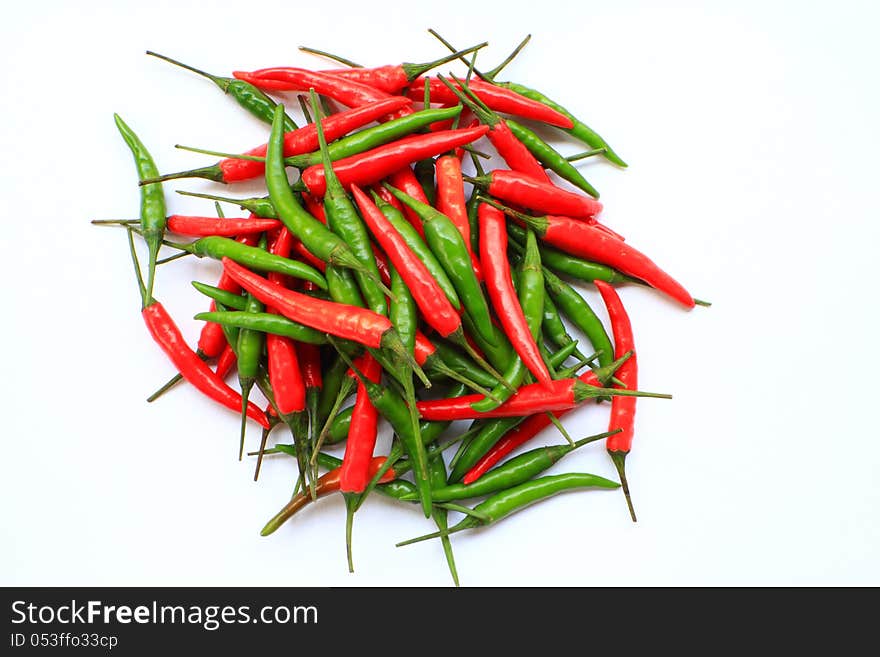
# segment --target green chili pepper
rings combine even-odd
[[[262,218],[274,218],[278,220],[279,216],[269,197],[233,198],[203,193],[199,193],[182,190],[177,190],[177,193],[184,196],[207,199],[236,205],[243,210],[250,212],[256,216]],[[299,212],[309,214],[300,205]],[[294,198],[294,204],[298,204]],[[296,221],[301,219],[297,216]],[[314,219],[310,214],[308,216]]]
[[[227,307],[242,311],[245,309],[246,299],[241,295],[196,281],[192,281],[192,285],[203,294]]]
[[[488,373],[481,368],[477,367],[468,357],[462,354],[453,346],[442,340],[433,340],[432,343],[436,348],[443,362],[453,370],[466,377],[470,380],[483,386],[492,387],[498,385],[498,381]]]
[[[441,535],[442,545],[447,564],[455,586],[460,585],[451,542],[448,536],[448,514],[447,509],[434,506],[432,513],[432,517]],[[447,483],[447,474],[445,464],[442,457],[429,461],[429,471],[432,490],[444,488]]]
[[[292,321],[280,315],[260,312],[218,312],[203,312],[196,315],[195,319],[202,321],[208,321],[229,326],[288,337],[301,342],[318,345],[327,343],[326,334]]]
[[[571,444],[542,447],[524,453],[489,471],[471,484],[452,484],[439,488],[435,487],[432,492],[434,501],[439,502],[465,499],[495,493],[523,483],[542,473],[571,452],[585,445],[608,437],[622,430],[618,429],[583,438]]]
[[[542,322],[542,330],[544,334],[553,345],[558,348],[571,344],[574,340],[568,333],[566,328],[550,295],[545,294],[543,315]],[[577,359],[584,359],[585,357],[579,350],[575,349],[572,353]]]
[[[461,308],[460,301],[453,285],[440,263],[422,239],[416,230],[396,208],[388,203],[377,194],[371,190],[373,200],[388,220],[401,236],[408,246],[423,263],[434,278],[450,302],[457,311]]]
[[[637,279],[632,278],[604,265],[587,261],[567,254],[539,243],[539,248],[542,264],[555,272],[589,282],[600,280],[613,284],[626,282],[643,283]],[[507,226],[512,248],[520,250],[525,242],[526,230],[512,222],[508,222]]]
[[[328,145],[328,156],[334,161],[362,153],[378,146],[391,142],[416,131],[434,122],[447,120],[460,114],[462,108],[458,105],[454,107],[422,110],[349,135]],[[299,168],[304,168],[322,163],[320,151],[286,158],[285,165]]]
[[[328,227],[345,241],[362,266],[354,272],[368,308],[380,314],[387,315],[387,308],[385,298],[379,278],[379,274],[367,229],[356,208],[336,176],[327,152],[327,145],[321,123],[322,117],[315,93],[311,91],[311,97],[326,183],[324,206]]]
[[[324,277],[317,269],[299,261],[271,254],[258,247],[250,246],[229,238],[216,236],[211,236],[202,238],[190,243],[164,242],[169,245],[191,253],[199,257],[208,257],[219,260],[225,256],[251,269],[269,272],[276,272],[300,279],[309,281],[323,289],[328,289],[328,284]]]
[[[244,328],[239,331],[237,346],[237,368],[239,381],[242,392],[242,408],[240,442],[239,461],[243,457],[246,428],[246,414],[248,398],[259,370],[264,341],[263,332]],[[263,313],[264,305],[253,295],[248,294],[244,313]],[[258,248],[265,249],[267,240],[264,234],[260,240]]]
[[[595,351],[600,352],[598,358],[600,365],[604,366],[609,364],[613,361],[614,349],[610,339],[601,321],[592,310],[587,302],[577,291],[554,274],[545,267],[543,268],[546,288],[559,308],[589,339]]]
[[[146,51],[147,55],[153,56],[195,73],[210,80],[225,93],[231,95],[241,107],[263,122],[271,125],[276,105],[274,101],[254,85],[239,79],[212,75],[201,70],[185,64],[166,56],[150,51]],[[286,132],[294,130],[298,127],[293,120],[285,114],[284,119],[284,128]]]
[[[421,219],[427,242],[432,252],[438,259],[451,280],[465,308],[482,338],[487,341],[493,341],[496,334],[487,303],[474,270],[468,249],[460,232],[449,218],[429,205],[423,203],[387,184],[385,186],[395,197],[414,211]]]
[[[512,82],[494,82],[499,86],[505,87],[519,94],[548,106],[566,116],[574,123],[574,127],[570,129],[558,128],[582,141],[592,148],[604,148],[603,157],[623,168],[628,166],[613,150],[601,136],[579,120],[566,109],[540,92],[523,85]]]
[[[482,515],[483,519],[473,515],[469,515],[445,533],[441,531],[398,543],[398,547],[480,526],[491,524],[531,504],[563,492],[583,488],[597,487],[611,489],[620,487],[618,483],[600,476],[584,473],[568,473],[558,475],[546,476],[525,482],[493,495],[473,508],[474,511]]]
[[[395,268],[389,263],[391,278],[391,290],[396,297],[391,301],[389,316],[403,343],[409,353],[413,354],[416,338],[416,332],[418,328],[418,310],[414,300],[405,283]]]
[[[330,426],[329,431],[325,440],[325,444],[336,444],[345,440],[348,436],[352,414],[355,407],[351,406],[340,411],[336,416]]]
[[[364,307],[364,301],[361,292],[353,275],[346,269],[339,267],[328,265],[326,269],[325,274],[331,299],[336,302],[360,307]]]
[[[337,357],[324,372],[322,376],[323,383],[318,404],[317,418],[313,418],[313,425],[319,427],[323,427],[338,396],[344,380],[347,376],[348,366],[341,357]]]
[[[272,206],[282,222],[305,246],[312,254],[328,263],[364,272],[364,267],[342,238],[337,235],[316,219],[300,205],[290,187],[283,161],[283,126],[284,106],[279,104],[275,109],[273,124],[267,149],[265,178]]]
[[[506,122],[511,131],[518,140],[523,143],[539,162],[593,197],[598,198],[600,193],[589,183],[575,166],[533,131],[509,118]]]
[[[148,246],[149,254],[148,275],[145,294],[145,303],[151,302],[158,253],[162,244],[166,222],[166,210],[164,194],[161,182],[141,185],[140,224],[142,234]],[[148,180],[159,176],[159,172],[151,155],[138,137],[126,124],[117,113],[113,115],[117,127],[133,156],[140,181]]]

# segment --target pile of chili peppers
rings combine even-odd
[[[459,51],[432,31],[451,53],[433,62],[368,68],[308,47],[302,50],[334,59],[346,67],[315,71],[285,65],[217,77],[155,53],[147,53],[207,77],[251,115],[271,126],[267,143],[241,153],[189,149],[223,158],[207,167],[161,175],[145,145],[118,115],[115,123],[134,157],[140,185],[141,218],[94,221],[125,227],[148,330],[180,373],[148,399],[152,402],[182,379],[211,399],[241,415],[237,456],[242,459],[249,420],[262,428],[254,478],[267,454],[289,454],[298,470],[295,493],[261,531],[265,536],[321,497],[341,492],[347,509],[346,542],[350,570],[353,515],[372,492],[421,508],[438,531],[400,544],[440,537],[453,580],[459,584],[449,535],[495,522],[532,503],[571,489],[622,489],[635,522],[624,465],[633,441],[636,398],[669,396],[637,391],[637,360],[632,328],[616,286],[647,285],[689,309],[698,303],[675,279],[598,218],[602,210],[597,193],[573,162],[598,156],[621,168],[627,165],[598,134],[540,91],[497,78],[529,38],[497,67],[485,73],[474,66],[482,44]],[[217,259],[222,272],[214,284],[192,282],[206,300],[199,343],[193,349],[154,294],[157,266],[188,255]],[[236,199],[195,192],[179,192],[215,200],[216,216],[168,216],[163,181],[196,177],[228,185],[263,178],[268,196]],[[621,483],[587,473],[542,474],[574,449],[603,439]],[[610,407],[608,432],[573,441],[559,420],[589,399],[594,413]],[[534,131],[535,126],[553,126],[590,149],[565,157]],[[566,441],[506,458],[553,423]],[[611,319],[609,332],[572,282],[596,287]],[[394,435],[388,455],[375,455],[379,419],[389,422]],[[466,76],[428,73],[458,58],[468,66]],[[146,275],[141,271],[134,236],[144,239],[149,255]],[[219,201],[238,205],[248,216],[225,218]],[[472,421],[465,433],[450,438],[446,431],[455,420]],[[492,148],[506,168],[483,170]],[[295,98],[305,120],[301,127],[287,111]],[[279,424],[288,428],[288,440],[268,441]],[[267,402],[263,409],[250,398],[255,386]],[[587,339],[580,343],[568,333],[571,324]],[[226,383],[233,369],[237,371],[238,391]],[[288,169],[299,170],[298,182],[289,183]],[[450,527],[448,512],[464,514]],[[163,246],[178,252],[160,260]],[[342,459],[328,452],[344,444]],[[459,501],[483,497],[473,508]]]

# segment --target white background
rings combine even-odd
[[[490,40],[481,62],[488,69],[530,31],[534,40],[504,76],[540,87],[599,130],[632,165],[626,172],[598,161],[582,165],[607,206],[603,218],[715,306],[686,313],[647,289],[622,289],[637,333],[643,389],[673,392],[675,400],[641,402],[629,473],[640,522],[632,525],[619,492],[568,494],[453,542],[465,585],[745,585],[880,584],[880,540],[876,396],[878,123],[876,4],[867,2],[794,3],[511,2],[376,3],[156,2],[17,3],[0,24],[0,197],[4,202],[2,348],[3,457],[0,463],[0,585],[448,585],[449,579],[438,542],[396,549],[394,542],[433,529],[416,511],[376,497],[356,519],[354,576],[345,572],[342,500],[325,499],[267,539],[257,532],[289,495],[295,470],[290,460],[267,461],[260,483],[251,482],[251,463],[236,462],[238,418],[183,387],[151,406],[143,398],[173,372],[142,324],[123,232],[89,226],[89,218],[137,216],[138,196],[131,159],[111,120],[117,110],[149,145],[164,172],[212,161],[173,149],[175,143],[238,150],[264,141],[268,131],[206,81],[142,54],[148,47],[216,72],[284,64],[325,65],[296,51],[301,43],[334,50],[370,65],[431,59],[445,52],[424,30],[432,25],[460,46]],[[160,271],[156,291],[192,341],[199,331],[191,316],[206,305],[187,281],[215,279],[217,263],[183,261]],[[585,470],[612,476],[612,466],[598,444],[558,464],[554,471]],[[210,203],[184,201],[173,189],[218,189],[214,184],[180,181],[167,186],[171,211],[210,214]],[[568,422],[575,435],[603,429],[604,411],[592,408]],[[559,142],[568,154],[580,147]]]

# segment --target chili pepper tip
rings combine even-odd
[[[693,300],[695,305],[697,305],[705,307],[710,307],[712,306],[712,302],[694,298]]]
[[[637,523],[637,518],[635,513],[625,472],[625,460],[628,452],[612,451],[608,452],[618,472],[621,481],[621,485],[632,521]]]

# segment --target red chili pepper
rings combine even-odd
[[[294,343],[290,338],[269,333],[266,336],[266,345],[269,377],[275,397],[275,402],[279,412],[285,416],[305,409],[305,387]],[[289,257],[295,239],[285,226],[268,249],[270,253],[283,257]],[[275,272],[270,272],[267,279],[281,286],[288,285],[288,277]],[[278,313],[274,307],[267,306],[267,312]]]
[[[343,186],[348,188],[352,183],[365,186],[383,179],[413,162],[437,155],[461,145],[473,142],[485,134],[488,128],[482,126],[475,128],[409,136],[390,144],[384,145],[363,153],[345,158],[333,163],[333,169]],[[310,193],[320,196],[324,194],[326,186],[323,166],[315,165],[303,170],[301,181]]]
[[[168,217],[166,226],[169,231],[183,235],[199,237],[210,236],[222,236],[231,237],[239,235],[257,234],[275,229],[281,226],[281,222],[275,219],[257,218],[224,218],[172,215]]]
[[[352,192],[365,223],[386,253],[408,288],[428,324],[444,337],[453,333],[461,327],[460,317],[422,261],[413,253],[400,235],[375,204],[357,185],[352,185]]]
[[[484,176],[467,179],[487,189],[489,194],[515,205],[550,214],[555,214],[590,220],[602,211],[602,203],[588,196],[561,189],[550,183],[542,182],[524,174],[508,170],[496,170]]]
[[[321,124],[328,142],[339,138],[360,127],[397,110],[409,106],[409,101],[400,97],[388,97],[322,119]],[[283,153],[285,157],[315,152],[318,148],[317,127],[312,123],[296,130],[285,133]],[[229,183],[252,179],[263,175],[265,171],[264,162],[229,158],[219,161],[223,182]],[[252,156],[265,157],[268,145],[264,144],[243,153]]]
[[[388,180],[391,185],[423,203],[430,204],[428,199],[413,170],[408,165],[389,175]],[[383,186],[378,184],[377,192],[382,198],[404,214],[406,218],[424,241],[425,237],[421,219],[413,209],[404,205]]]
[[[307,389],[319,389],[323,387],[320,353],[319,346],[305,343],[298,343],[296,347],[303,377],[304,383]]]
[[[214,322],[206,322],[201,331],[198,343],[198,350],[208,358],[219,356],[227,344],[222,326]],[[242,288],[223,272],[218,281],[216,287],[223,290],[238,294]],[[257,235],[248,235],[240,238],[236,241],[254,247],[257,243]],[[210,305],[211,312],[217,309],[213,300]],[[250,218],[256,218],[252,214]]]
[[[378,413],[372,404],[364,384],[359,382],[354,409],[352,415],[340,476],[340,491],[359,493],[365,489],[370,479],[369,470],[376,441]],[[367,353],[360,363],[359,369],[373,383],[379,383],[382,369],[378,362]]]
[[[320,199],[309,193],[303,193],[302,198],[306,208],[310,214],[322,223],[326,225],[326,216],[323,204]]]
[[[435,164],[436,184],[436,209],[448,217],[453,223],[461,234],[470,255],[474,270],[479,281],[483,279],[480,263],[472,249],[470,235],[470,224],[468,218],[460,158],[453,155],[443,155],[437,159]]]
[[[231,346],[227,344],[217,360],[215,372],[219,378],[224,379],[234,366],[236,363],[236,356],[234,351]]]
[[[487,291],[506,334],[519,357],[540,383],[550,383],[552,378],[530,330],[512,282],[507,251],[508,240],[504,213],[485,203],[481,203],[478,208],[478,215],[480,231],[479,247]]]
[[[383,284],[390,287],[391,283],[391,274],[386,256],[373,244],[372,248],[376,262],[377,267]]]
[[[532,217],[507,209],[506,212],[528,224],[544,241],[566,252],[588,260],[598,262],[612,267],[623,273],[642,280],[691,309],[695,304],[693,298],[685,288],[644,254],[626,243],[612,236],[605,230],[593,224],[561,216],[547,215],[540,217]]]
[[[593,281],[602,297],[608,312],[614,338],[615,357],[632,350],[632,356],[614,373],[624,388],[632,390],[637,389],[638,367],[631,323],[619,296],[613,287],[602,281]],[[636,408],[636,397],[616,397],[612,397],[609,430],[622,429],[619,433],[615,434],[607,439],[606,447],[618,471],[626,501],[634,523],[636,518],[625,473],[625,459],[631,448],[634,432],[634,423]]]
[[[238,71],[233,72],[234,77],[247,81],[263,90],[280,91],[292,91],[307,92],[312,88],[318,94],[334,99],[346,106],[354,108],[390,98],[396,98],[388,93],[362,83],[336,76],[294,67],[278,67],[261,69],[250,73]],[[399,105],[391,116],[396,117],[413,112],[411,101]]]
[[[256,274],[226,257],[222,261],[226,271],[236,282],[266,305],[272,305],[283,315],[292,320],[326,333],[343,338],[352,340],[368,347],[377,348],[384,346],[384,339],[394,327],[388,318],[367,309],[323,300],[286,289]]]
[[[169,358],[183,377],[206,396],[238,413],[242,411],[242,396],[228,386],[197,354],[188,347],[179,329],[160,302],[155,301],[142,309],[142,316],[152,337]],[[247,406],[247,416],[256,421],[266,429],[270,426],[265,414],[255,405],[249,402]]]
[[[535,436],[552,423],[547,413],[539,413],[529,417],[516,427],[505,434],[465,475],[461,481],[465,484],[470,484],[477,480],[503,458]],[[591,370],[577,377],[585,384],[599,387],[601,383]],[[574,409],[554,411],[557,420]]]
[[[470,405],[485,398],[482,394],[474,394],[445,399],[419,401],[415,404],[422,419],[430,421],[448,421],[489,418],[526,416],[547,411],[556,412],[571,409],[586,398],[597,395],[596,390],[602,390],[585,385],[577,378],[552,380],[545,384],[537,383],[523,386],[505,402],[493,410],[485,412],[475,411]]]
[[[297,240],[293,244],[291,250],[299,256],[301,260],[314,267],[323,273],[326,273],[326,262],[313,255],[305,246],[301,241]]]
[[[468,85],[471,91],[481,99],[487,106],[496,111],[547,123],[561,128],[570,129],[574,126],[572,121],[566,116],[547,106],[527,98],[508,89],[490,84],[477,79],[471,79]],[[429,80],[431,101],[439,103],[454,103],[458,100],[452,92],[437,78],[431,76]],[[410,98],[418,101],[424,98],[425,78],[419,78],[408,87],[407,94]]]

